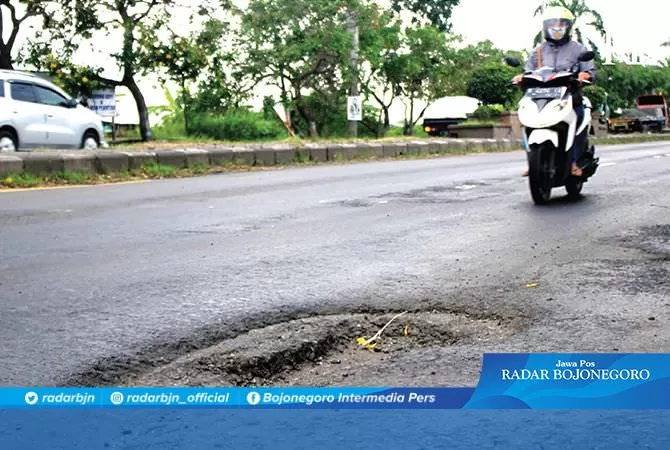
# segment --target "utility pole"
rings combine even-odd
[[[350,62],[354,72],[349,90],[349,97],[359,98],[358,66],[359,54],[359,31],[358,22],[354,11],[349,10],[347,13],[347,30],[352,38],[352,47],[350,53]],[[358,125],[358,115],[351,110],[352,106],[360,108],[360,113],[362,116],[362,102],[356,102],[352,104],[348,103],[348,137],[357,137]]]

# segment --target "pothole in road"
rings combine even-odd
[[[124,376],[120,384],[150,386],[182,385],[193,386],[253,386],[298,385],[325,386],[372,371],[384,371],[396,356],[434,347],[498,342],[518,332],[520,322],[492,317],[472,317],[456,313],[432,311],[407,313],[391,321],[397,313],[325,315],[290,321],[252,330],[233,338],[207,348],[190,353],[164,365],[143,373]],[[371,338],[387,324],[374,349],[366,349],[357,342],[358,338]]]

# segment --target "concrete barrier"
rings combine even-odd
[[[95,155],[95,166],[98,173],[104,174],[121,173],[129,170],[129,159],[128,154],[116,152],[102,152]]]
[[[407,155],[425,155],[430,153],[430,144],[425,141],[420,141],[412,141],[408,142],[407,149]]]
[[[338,161],[349,160],[353,159],[358,153],[356,144],[350,143],[334,143],[328,145],[328,161]]]
[[[20,173],[24,171],[24,164],[23,159],[17,156],[9,155],[4,155],[0,154],[0,176],[4,176],[8,174],[16,173]]]
[[[63,172],[74,172],[92,174],[97,172],[96,161],[96,157],[95,153],[84,152],[80,153],[62,153],[63,163]]]
[[[261,166],[271,166],[277,164],[276,157],[276,153],[273,149],[267,148],[258,148],[253,151],[254,155],[254,165]]]
[[[209,165],[209,158],[207,150],[194,148],[184,149],[185,163],[186,168],[192,168],[198,166]]]
[[[472,151],[485,152],[518,151],[522,149],[522,141],[518,139],[470,139],[436,138],[422,140],[417,138],[410,140],[386,140],[379,142],[349,142],[341,143],[315,142],[303,144],[232,145],[205,146],[207,148],[165,149],[158,148],[154,151],[118,149],[107,149],[97,152],[54,151],[38,152],[17,152],[0,154],[0,176],[12,173],[24,173],[41,176],[52,175],[61,172],[76,172],[110,174],[140,169],[147,164],[158,163],[180,168],[190,168],[200,165],[221,166],[231,164],[250,166],[261,166],[284,165],[300,162],[346,161],[361,158],[394,158],[402,155],[449,154],[462,154]],[[668,135],[644,135],[643,142],[668,140]],[[637,136],[616,136],[616,142],[634,140]],[[604,138],[598,142],[606,142],[611,138]]]
[[[209,164],[213,166],[221,166],[234,163],[235,147],[218,146],[207,151]]]
[[[384,157],[389,158],[394,158],[400,155],[403,155],[407,153],[407,142],[386,142],[382,144]]]
[[[328,146],[320,143],[308,143],[304,147],[308,154],[310,161],[315,162],[324,162],[328,161]]]
[[[162,165],[171,166],[180,169],[186,168],[186,155],[184,150],[160,150],[156,152],[156,158],[158,163]]]
[[[145,151],[139,152],[124,152],[128,157],[128,164],[130,170],[136,170],[141,169],[145,166],[150,164],[157,163],[157,158],[155,152]]]
[[[23,168],[24,172],[36,175],[49,175],[64,171],[62,154],[57,152],[52,153],[48,152],[33,152],[19,155],[23,160]]]
[[[361,153],[366,156],[376,158],[384,158],[384,148],[382,143],[374,142],[368,142],[364,143],[357,144]]]
[[[253,148],[235,148],[232,152],[232,160],[234,164],[240,165],[253,166],[255,163],[255,152]]]
[[[277,144],[273,145],[265,146],[260,150],[256,150],[256,162],[258,166],[259,152],[265,150],[272,152],[272,156],[265,156],[269,161],[273,161],[272,165],[276,164],[279,165],[285,165],[290,163],[296,161],[296,153],[298,150],[297,146],[286,144]]]

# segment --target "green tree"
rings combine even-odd
[[[49,19],[49,10],[58,5],[59,1],[39,0],[0,0],[0,69],[7,69],[12,70],[14,67],[14,62],[13,56],[15,44],[21,30],[30,19],[41,17],[44,23],[48,23]]]
[[[454,8],[459,5],[460,0],[392,0],[392,7],[396,12],[407,11],[413,13],[412,23],[416,25],[426,21],[441,31],[446,32],[451,30],[451,17]]]
[[[506,52],[498,48],[490,40],[486,40],[453,51],[447,63],[451,66],[450,76],[444,80],[444,90],[454,95],[467,95],[468,83],[476,69],[491,63],[499,63],[504,60],[504,56],[508,55],[517,56],[521,61],[522,57],[521,52]],[[461,36],[454,36],[452,41],[457,42],[461,40]]]
[[[621,108],[635,108],[637,96],[647,93],[670,93],[670,70],[666,67],[653,67],[637,65],[629,65],[618,62],[611,65],[603,65],[598,67],[598,80],[597,84],[607,91],[609,105],[612,109]]]
[[[571,11],[575,18],[575,25],[573,28],[577,41],[585,45],[588,43],[590,48],[599,54],[598,47],[591,38],[586,40],[589,42],[584,41],[587,28],[593,30],[602,38],[606,39],[606,29],[602,17],[599,12],[589,7],[586,0],[552,0],[547,3],[545,8],[544,2],[535,10],[535,16],[544,13],[546,7],[557,6],[564,7]],[[536,37],[534,43],[536,45],[542,41],[543,35],[541,30]]]
[[[405,30],[404,35],[402,53],[397,51],[387,63],[388,77],[393,84],[396,92],[405,98],[406,111],[403,129],[404,135],[412,135],[415,126],[423,116],[427,105],[416,115],[416,103],[421,100],[428,103],[446,93],[441,89],[444,79],[450,75],[449,67],[445,62],[449,60],[450,52],[446,36],[434,27],[427,26],[419,28],[409,28]]]
[[[182,37],[167,26],[170,36],[167,43],[156,43],[153,33],[143,33],[138,41],[140,51],[139,62],[142,67],[155,67],[160,79],[164,83],[166,77],[177,83],[180,89],[182,100],[183,115],[185,131],[189,134],[190,95],[190,84],[196,81],[210,64],[210,58],[214,57],[219,48],[221,33],[226,28],[226,24],[220,20],[213,18],[209,18],[199,31],[194,32]]]
[[[401,46],[402,40],[400,17],[392,11],[382,11],[373,3],[370,7],[373,12],[372,16],[359,21],[360,31],[360,54],[361,58],[360,77],[361,89],[367,100],[373,100],[379,107],[379,117],[376,122],[382,123],[379,135],[386,135],[390,127],[390,108],[398,97],[396,86],[392,83],[390,71],[393,67],[393,60]]]
[[[241,30],[235,46],[248,55],[236,76],[248,76],[257,83],[265,82],[279,88],[282,102],[288,111],[296,111],[307,125],[307,134],[315,138],[319,135],[315,111],[311,106],[308,97],[311,93],[327,96],[341,88],[347,78],[344,73],[349,50],[351,46],[351,37],[346,30],[346,14],[329,0],[251,0],[246,11],[241,15]]]
[[[518,71],[500,62],[492,62],[474,70],[467,86],[467,95],[478,99],[482,101],[484,105],[501,105],[508,107],[512,105],[517,97],[517,89],[509,82]]]
[[[136,103],[140,122],[140,133],[143,141],[149,140],[151,136],[147,105],[144,96],[137,83],[138,78],[156,70],[156,66],[148,63],[146,46],[150,43],[161,42],[159,32],[163,30],[175,13],[179,11],[175,0],[77,0],[74,11],[70,8],[71,2],[65,2],[58,12],[53,14],[45,25],[44,33],[38,33],[30,43],[25,61],[38,68],[46,68],[53,75],[60,71],[76,72],[71,61],[81,46],[117,31],[121,33],[120,47],[110,55],[116,62],[120,73],[118,78],[103,77],[103,68],[95,64],[89,64],[86,71],[93,80],[109,86],[123,86],[129,89]],[[205,1],[194,10],[200,15],[211,14],[211,9],[205,8]]]

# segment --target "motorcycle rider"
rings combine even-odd
[[[525,66],[525,71],[529,72],[545,66],[553,67],[557,71],[570,71],[577,63],[579,66],[578,80],[595,82],[596,69],[593,61],[579,62],[578,57],[587,49],[577,41],[571,39],[571,33],[576,17],[565,7],[549,7],[543,15],[543,34],[544,40],[531,54]],[[583,98],[581,92],[575,93],[573,107],[580,123],[584,116]],[[576,138],[573,148],[572,176],[582,176],[582,170],[577,166],[575,158],[578,145],[583,145],[585,137],[579,143]],[[521,82],[523,75],[515,75],[513,81],[514,85]],[[528,177],[528,169],[522,175]]]

